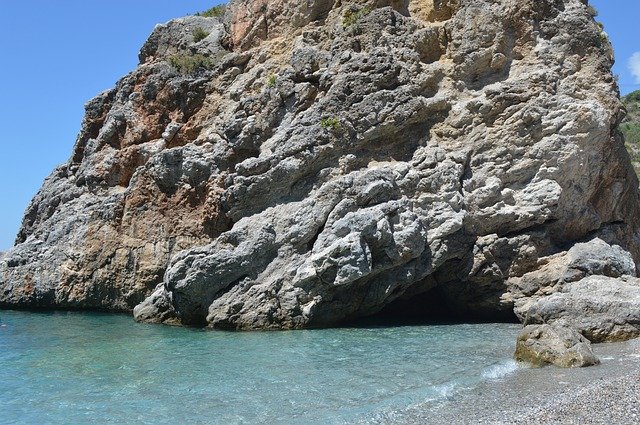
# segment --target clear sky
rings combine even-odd
[[[219,0],[114,0],[104,1],[82,0],[1,0],[0,5],[0,126],[0,251],[12,247],[24,210],[44,179],[54,167],[68,159],[82,120],[84,103],[100,92],[112,87],[119,78],[135,68],[139,49],[156,24],[205,9],[223,2]],[[614,72],[618,74],[623,94],[640,88],[640,39],[637,35],[640,0],[591,0],[614,45],[617,61]]]

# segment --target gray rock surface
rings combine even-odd
[[[173,20],[165,24],[158,24],[141,49],[139,55],[139,60],[141,64],[152,62],[156,59],[166,58],[176,54],[207,54],[218,60],[226,53],[220,41],[226,34],[222,21],[218,18],[208,18],[197,16],[192,16]],[[198,29],[209,35],[197,42],[194,38],[194,33]]]
[[[589,276],[605,276],[615,278],[636,275],[636,267],[631,254],[616,245],[609,245],[598,237],[588,242],[576,244],[567,251],[542,258],[538,260],[539,268],[520,276],[509,278],[510,293],[506,297],[514,301],[515,311],[521,321],[524,321],[530,307],[540,299],[565,289],[567,283],[575,282]],[[612,279],[614,288],[617,280]]]
[[[517,304],[522,318],[546,288],[563,286],[566,273],[617,275],[631,273],[640,257],[638,184],[617,128],[623,115],[613,74],[611,47],[582,0],[475,0],[349,1],[231,0],[224,18],[186,17],[158,27],[140,52],[141,65],[112,89],[88,103],[85,120],[70,161],[53,172],[28,209],[16,245],[0,263],[0,306],[86,308],[132,311],[138,320],[233,329],[278,329],[334,325],[428,293],[457,314],[487,317],[509,314]],[[532,276],[559,258],[574,258],[563,274],[537,283]],[[198,26],[211,34],[197,43],[191,35]],[[577,243],[602,239],[583,248]]]
[[[564,285],[562,291],[539,299],[530,307],[524,320],[525,324],[546,323],[564,323],[578,330],[592,342],[604,342],[621,341],[640,336],[640,279],[629,277],[618,279],[602,276],[592,276]]]
[[[567,326],[542,324],[543,325],[527,325],[519,334],[516,345],[515,358],[520,361],[528,362],[536,366],[543,366],[549,363],[564,368],[592,366],[600,363],[591,349],[591,343],[574,329]]]

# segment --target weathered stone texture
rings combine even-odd
[[[640,279],[629,277],[618,279],[602,276],[591,276],[579,281],[564,285],[561,291],[537,300],[530,306],[525,319],[525,324],[546,323],[563,323],[577,330],[593,342],[609,342],[622,341],[640,336]]]
[[[516,347],[515,358],[520,361],[524,361],[539,367],[549,364],[567,368],[572,367],[583,367],[596,365],[601,363],[593,353],[590,341],[585,338],[572,328],[555,325],[542,324],[544,325],[530,325],[525,327],[518,337]]]
[[[0,262],[0,304],[6,306],[47,306],[132,310],[138,320],[234,329],[325,327],[380,311],[386,306],[435,289],[444,302],[458,314],[492,318],[515,310],[523,320],[531,306],[577,276],[634,274],[640,256],[638,183],[616,127],[622,116],[612,69],[611,47],[581,0],[284,1],[232,0],[224,18],[189,17],[158,26],[142,50],[138,69],[88,104],[84,125],[70,161],[52,174],[28,209],[16,246]],[[175,55],[209,57],[212,62],[183,75],[168,64]],[[196,44],[190,33],[199,26],[211,34]],[[584,262],[571,260],[587,241]],[[591,254],[608,264],[589,262]],[[562,273],[549,265],[562,261]]]

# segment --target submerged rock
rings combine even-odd
[[[623,114],[613,74],[611,47],[582,0],[308,1],[232,0],[223,18],[185,17],[157,27],[140,53],[140,67],[90,103],[71,159],[52,173],[27,210],[16,245],[0,263],[0,306],[82,308],[133,311],[137,320],[230,329],[275,329],[329,326],[378,312],[392,305],[430,298],[461,317],[502,318],[516,312],[523,321],[535,303],[589,274],[616,277],[634,273],[640,256],[638,183],[617,128]]]
[[[550,364],[566,368],[592,366],[601,363],[592,351],[590,342],[574,329],[565,326],[545,324],[541,325],[528,325],[520,333],[517,340],[515,355],[516,360],[527,362],[539,367]]]

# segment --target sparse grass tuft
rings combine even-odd
[[[168,60],[169,64],[179,72],[186,75],[195,73],[201,70],[207,70],[212,69],[215,64],[212,58],[199,54],[175,54],[170,56]]]
[[[608,35],[605,31],[600,31],[599,38],[600,36],[600,41],[604,44],[608,43],[609,40]]]
[[[267,86],[268,88],[272,88],[276,87],[277,81],[277,76],[278,75],[272,74],[267,77]]]
[[[219,5],[211,8],[205,11],[201,12],[197,14],[198,16],[209,17],[220,17],[225,14],[226,9],[226,5]]]
[[[210,33],[205,30],[201,27],[197,27],[192,31],[194,43],[195,42],[199,42],[208,37]]]
[[[347,28],[351,26],[356,24],[361,18],[371,13],[371,9],[368,7],[364,7],[361,9],[356,11],[352,10],[347,10],[344,15],[342,20],[343,28]]]
[[[339,119],[335,117],[329,117],[321,119],[320,124],[322,128],[329,130],[335,131],[340,129],[341,128],[341,124]]]

